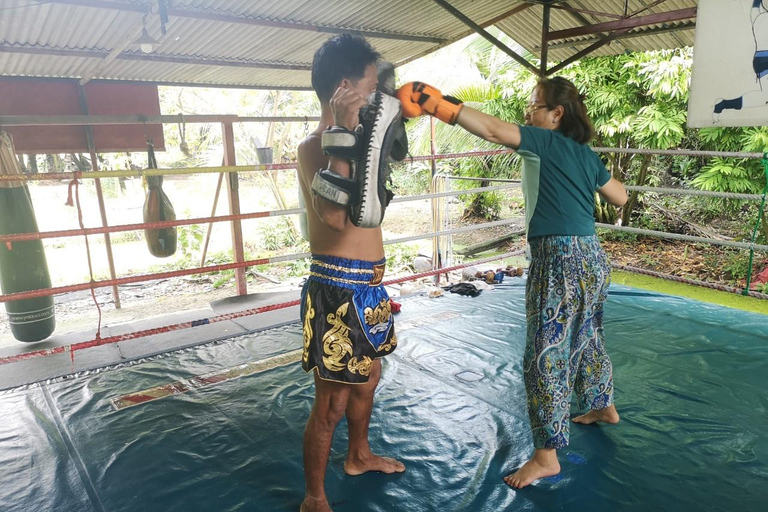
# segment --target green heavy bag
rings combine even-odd
[[[43,246],[42,240],[30,240],[4,243],[0,243],[0,285],[3,295],[52,287]],[[12,334],[18,340],[24,342],[33,342],[45,339],[53,333],[55,326],[54,301],[52,296],[4,302]],[[28,188],[23,181],[0,181],[0,235],[39,232]],[[0,132],[0,175],[21,175],[21,170],[16,159],[12,138],[7,132]]]
[[[162,189],[163,176],[146,176],[147,192],[143,210],[143,218],[145,223],[172,220],[176,219],[174,208],[169,199]],[[145,237],[150,253],[157,257],[169,257],[175,253],[177,245],[177,227],[169,227],[158,229],[145,229]],[[148,156],[149,168],[157,168],[152,142],[148,140]]]

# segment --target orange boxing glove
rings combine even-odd
[[[453,125],[456,123],[459,113],[463,107],[463,103],[459,100],[451,96],[443,96],[439,90],[429,85],[422,82],[411,82],[402,86],[397,92],[397,96],[402,105],[403,116],[407,118],[417,117],[426,113],[431,115],[446,123]]]

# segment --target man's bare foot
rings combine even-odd
[[[590,424],[598,422],[611,424],[615,424],[620,421],[620,417],[614,405],[610,405],[609,407],[598,410],[592,410],[586,414],[575,417],[571,421],[582,424]]]
[[[315,498],[308,496],[306,496],[300,507],[300,512],[333,512],[325,497],[321,498]]]
[[[364,473],[373,471],[380,472],[387,474],[400,473],[405,472],[405,465],[399,461],[392,458],[371,454],[364,458],[348,458],[344,464],[344,469],[347,474],[351,476],[356,476]]]
[[[552,449],[537,449],[532,458],[528,461],[516,472],[505,477],[504,478],[505,483],[514,488],[521,488],[526,486],[538,479],[555,475],[559,473],[561,468],[557,459],[556,450]]]

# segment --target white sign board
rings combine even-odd
[[[693,64],[688,113],[688,126],[695,128],[727,126],[757,126],[768,125],[768,0],[699,0],[697,14]]]

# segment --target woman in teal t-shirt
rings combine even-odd
[[[586,144],[594,134],[582,97],[572,82],[560,77],[540,80],[532,93],[525,117],[525,126],[508,123],[465,106],[454,98],[444,97],[436,89],[419,82],[407,84],[398,91],[406,118],[428,113],[450,124],[457,124],[483,139],[516,149],[523,159],[523,191],[526,203],[527,235],[532,257],[526,287],[527,335],[524,363],[524,374],[528,408],[535,448],[534,455],[517,471],[504,478],[510,486],[521,488],[540,478],[555,475],[560,471],[556,450],[568,446],[571,394],[576,392],[580,409],[590,410],[572,421],[585,424],[596,422],[618,423],[619,416],[613,403],[613,376],[611,362],[605,350],[602,325],[603,307],[610,279],[610,265],[595,233],[595,190],[612,205],[621,206],[627,201],[626,190],[620,182],[612,178],[599,158]]]

